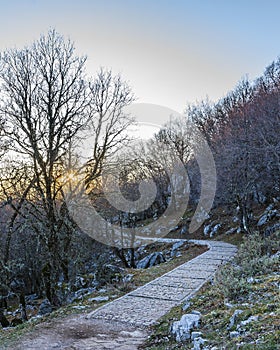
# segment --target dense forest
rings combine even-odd
[[[96,286],[101,283],[99,278],[103,273],[105,264],[117,260],[127,266],[135,267],[134,245],[126,246],[114,244],[107,245],[84,232],[69,212],[66,188],[79,172],[86,192],[95,208],[108,221],[130,231],[160,217],[169,205],[172,189],[170,185],[170,169],[174,155],[180,160],[187,172],[190,184],[186,191],[190,191],[190,208],[195,209],[200,199],[201,186],[201,173],[194,153],[198,143],[197,134],[190,126],[194,125],[207,142],[214,157],[217,175],[216,194],[213,207],[227,207],[229,212],[238,210],[239,231],[247,235],[252,234],[252,210],[280,199],[280,127],[280,59],[276,60],[265,69],[263,75],[254,81],[243,77],[233,90],[216,102],[212,102],[207,99],[187,106],[182,117],[173,118],[145,144],[137,143],[130,147],[131,136],[127,129],[134,123],[133,115],[126,114],[125,108],[136,100],[130,87],[121,77],[106,69],[100,69],[94,78],[86,75],[86,57],[76,55],[74,44],[52,30],[24,49],[12,49],[2,52],[0,58],[0,129],[1,133],[0,150],[0,215],[1,241],[0,270],[0,306],[1,324],[5,326],[4,312],[11,297],[16,297],[22,309],[22,319],[26,321],[25,300],[27,295],[35,294],[48,299],[52,306],[58,307],[68,302],[70,293],[78,289],[77,278],[91,271]],[[133,213],[127,213],[111,206],[105,198],[101,180],[103,171],[108,173],[118,172],[120,185],[123,194],[129,201],[136,201],[139,196],[139,183],[152,181],[156,186],[155,197],[150,208]],[[80,158],[78,149],[85,135],[90,135],[90,156],[86,160]],[[163,144],[168,150],[168,158],[163,150]]]

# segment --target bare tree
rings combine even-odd
[[[111,70],[106,70],[101,68],[96,77],[90,86],[91,94],[91,117],[89,123],[89,129],[92,140],[91,148],[92,152],[91,158],[87,163],[87,178],[86,180],[87,186],[100,176],[105,162],[110,157],[116,153],[131,137],[126,132],[127,128],[133,123],[133,119],[129,115],[125,113],[125,108],[135,100],[135,98],[128,84],[121,79],[120,75],[113,75]]]
[[[55,290],[54,285],[60,267],[59,244],[59,210],[57,203],[60,189],[57,181],[58,175],[58,168],[72,138],[84,127],[84,123],[88,120],[89,95],[88,86],[84,74],[84,69],[86,58],[76,56],[73,42],[66,40],[53,29],[30,46],[20,50],[16,49],[3,52],[1,56],[1,67],[0,71],[1,91],[0,114],[6,121],[6,127],[5,134],[10,146],[10,150],[20,155],[30,168],[30,177],[35,179],[34,190],[36,190],[37,203],[32,207],[40,210],[34,210],[36,218],[39,222],[37,227],[48,250],[49,258],[46,264],[47,287],[46,292],[48,298],[55,303]],[[42,221],[45,225],[42,230]]]
[[[167,123],[165,125],[155,136],[156,141],[162,143],[160,144],[168,145],[175,153],[182,163],[186,164],[190,159],[193,152],[192,147],[193,149],[193,134],[187,121],[187,118],[177,117],[176,119],[172,119]]]

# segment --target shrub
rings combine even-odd
[[[222,267],[215,276],[215,283],[217,288],[223,293],[225,297],[231,300],[237,299],[247,294],[252,289],[248,279],[249,278],[279,270],[280,257],[272,258],[271,254],[279,249],[279,231],[272,236],[268,237],[263,237],[257,233],[252,234],[245,237],[234,260],[230,263]]]

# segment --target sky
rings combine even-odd
[[[74,41],[78,54],[88,55],[87,69],[88,75],[94,75],[100,66],[111,68],[114,73],[121,73],[122,77],[130,83],[139,103],[150,103],[164,106],[181,113],[188,103],[199,101],[207,96],[213,100],[219,99],[232,89],[241,77],[247,75],[252,79],[262,74],[266,66],[280,55],[280,1],[276,0],[141,0],[14,0],[8,1],[0,0],[1,9],[0,18],[0,50],[27,45],[51,28],[55,28],[60,33]]]

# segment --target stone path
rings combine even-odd
[[[195,243],[210,246],[208,251],[130,293],[103,306],[87,315],[73,315],[61,320],[55,320],[51,322],[38,325],[36,329],[13,348],[15,350],[49,350],[53,349],[74,350],[104,350],[108,349],[129,350],[136,350],[144,341],[148,335],[147,327],[153,324],[173,307],[194,295],[206,281],[212,278],[219,266],[233,258],[237,250],[234,245],[216,241],[191,241]],[[174,242],[179,241],[163,239],[164,242],[169,241]]]
[[[181,303],[195,294],[205,282],[212,278],[219,266],[232,259],[237,251],[236,247],[227,243],[215,241],[207,241],[191,240],[195,243],[209,246],[209,250],[202,254],[158,278],[116,300],[113,301],[94,311],[87,316],[88,319],[99,319],[122,323],[139,328],[144,328],[153,324],[173,307]],[[164,239],[165,243],[168,240]]]

